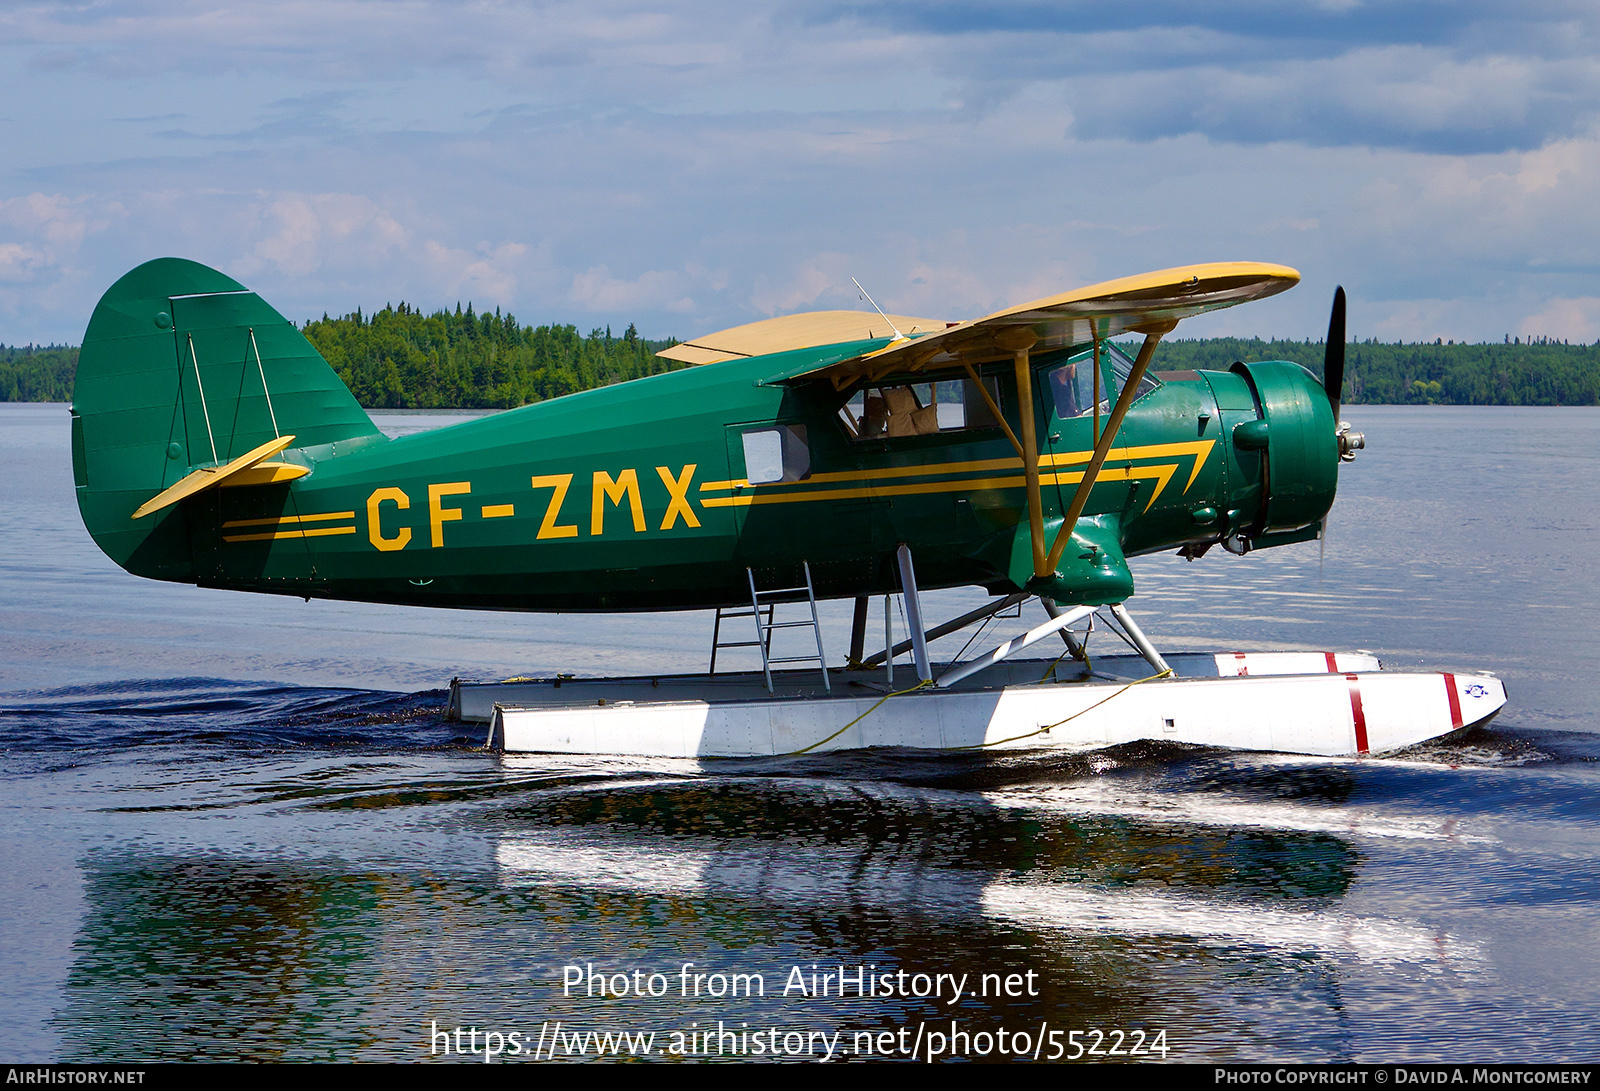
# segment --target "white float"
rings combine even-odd
[[[457,680],[451,685],[451,713],[458,719],[488,723],[488,746],[507,751],[687,758],[768,757],[881,747],[955,751],[1088,750],[1144,740],[1326,756],[1354,756],[1391,752],[1489,721],[1505,704],[1504,686],[1494,676],[1382,671],[1372,655],[1356,652],[1255,652],[1173,656],[1165,661],[1176,674],[1162,677],[1138,656],[1096,657],[1090,672],[1074,661],[1006,660],[942,686],[902,677],[894,690],[884,671],[832,671],[831,695],[813,672],[774,672],[774,692],[768,693],[761,673],[604,679],[528,679],[489,683]],[[944,668],[940,681],[961,669]]]

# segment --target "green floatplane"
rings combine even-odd
[[[505,749],[677,756],[759,756],[863,746],[1089,748],[1142,738],[1323,754],[1387,752],[1491,718],[1506,698],[1493,677],[1382,673],[1370,655],[1319,652],[1162,658],[1123,607],[1135,589],[1127,558],[1168,549],[1195,559],[1218,543],[1234,554],[1316,538],[1334,497],[1339,469],[1365,442],[1338,421],[1344,335],[1341,291],[1329,336],[1328,387],[1293,362],[1239,363],[1227,372],[1153,372],[1155,345],[1184,318],[1289,289],[1295,270],[1257,263],[1200,264],[1099,284],[959,323],[872,312],[833,311],[776,318],[694,339],[661,354],[693,367],[559,398],[419,435],[387,439],[294,325],[227,275],[170,257],[142,265],[115,283],[96,308],[83,341],[72,412],[74,477],[85,526],[110,558],[137,576],[243,591],[453,608],[603,612],[715,609],[711,672],[662,678],[452,683],[453,713],[490,724],[490,742]],[[976,660],[935,665],[926,641],[1039,600],[1048,619]],[[921,590],[983,586],[995,601],[940,626],[923,619]],[[868,601],[902,595],[907,639],[866,654]],[[830,663],[815,603],[854,599],[851,646],[843,664]],[[1134,655],[1089,661],[1081,644],[1096,623],[1125,639]],[[716,674],[716,651],[743,644],[761,655],[761,672]],[[1046,677],[1019,652],[1051,636],[1065,642],[1065,659]],[[804,656],[775,654],[774,632],[809,628]],[[1142,334],[1136,356],[1110,340]]]

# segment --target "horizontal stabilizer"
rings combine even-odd
[[[197,469],[140,506],[130,517],[136,520],[177,503],[184,499],[215,487],[270,484],[290,481],[309,473],[308,468],[282,463],[268,463],[267,459],[287,448],[295,438],[291,434],[266,443],[224,465]]]

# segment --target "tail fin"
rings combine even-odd
[[[139,508],[198,468],[225,464],[283,436],[292,436],[296,451],[352,441],[383,442],[381,433],[326,362],[292,324],[257,296],[224,274],[190,261],[166,257],[140,265],[107,290],[91,317],[80,353],[72,410],[73,467],[79,507],[87,529],[104,552],[128,571],[150,578],[194,582],[190,537],[180,504],[135,521]]]

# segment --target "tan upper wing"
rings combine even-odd
[[[880,316],[877,312],[841,311],[814,312],[784,316],[735,327],[694,339],[658,352],[659,357],[695,364],[758,356],[804,348],[894,336],[890,323],[903,334],[910,336],[946,329],[950,322],[899,315]]]
[[[805,376],[827,375],[839,389],[863,377],[869,378],[1009,355],[995,340],[1004,331],[1028,326],[1037,337],[1034,351],[1159,329],[1181,319],[1283,292],[1300,280],[1298,271],[1284,266],[1264,263],[1236,262],[1185,266],[1110,281],[1009,308],[974,321],[957,324],[928,336],[909,336],[875,352],[836,363],[771,377],[767,381],[785,381]]]

